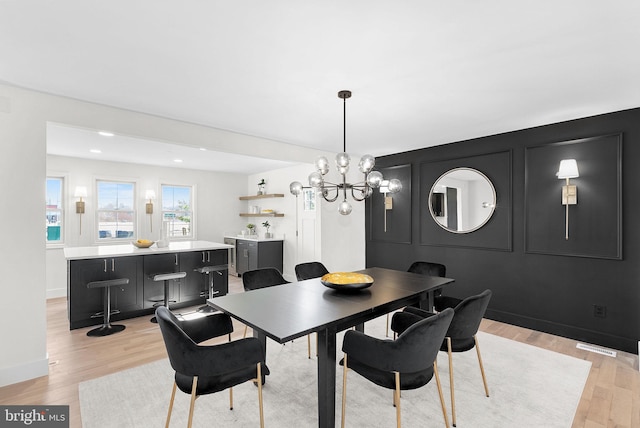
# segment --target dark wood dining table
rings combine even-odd
[[[449,278],[433,277],[402,271],[373,267],[357,271],[371,276],[374,280],[373,286],[354,292],[341,292],[324,286],[318,278],[209,299],[208,304],[251,327],[255,337],[261,340],[266,351],[266,338],[268,337],[281,344],[314,332],[317,333],[318,341],[317,371],[318,375],[318,426],[322,428],[335,428],[336,372],[336,333],[352,327],[363,329],[365,322],[411,304],[418,304],[423,308],[429,309],[433,307],[433,292],[454,281]]]

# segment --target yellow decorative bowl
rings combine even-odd
[[[335,272],[326,274],[321,277],[321,283],[326,286],[335,290],[347,292],[364,289],[370,287],[374,281],[372,277],[368,275],[352,272]]]
[[[148,248],[154,244],[155,243],[154,241],[146,240],[139,240],[135,241],[132,241],[132,243],[135,247],[140,248]]]

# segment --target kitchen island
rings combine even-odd
[[[234,246],[208,241],[179,241],[170,243],[168,247],[160,248],[155,244],[149,248],[137,248],[131,244],[65,248],[64,253],[67,263],[67,304],[70,329],[80,328],[100,324],[102,319],[103,293],[100,289],[87,289],[88,282],[119,278],[129,278],[129,284],[125,286],[113,287],[111,291],[111,309],[119,311],[111,316],[111,321],[152,314],[159,302],[164,300],[164,286],[162,282],[154,282],[151,278],[153,274],[184,271],[187,275],[180,280],[172,281],[169,291],[171,307],[175,308],[203,304],[208,296],[208,284],[206,276],[194,271],[200,267],[212,265],[225,267],[228,263],[228,250]],[[228,271],[222,268],[214,277],[214,287],[217,297],[228,293]]]

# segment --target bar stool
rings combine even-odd
[[[154,307],[161,306],[165,306],[168,310],[170,305],[169,290],[169,281],[184,278],[187,273],[182,271],[180,272],[161,273],[152,275],[149,277],[155,282],[164,281],[164,293],[163,304],[158,303],[154,304]],[[155,317],[154,315],[150,321],[153,323],[157,323],[156,315]]]
[[[208,298],[212,299],[215,295],[220,293],[220,291],[214,291],[214,279],[213,274],[214,272],[221,276],[223,275],[223,271],[228,269],[228,265],[216,265],[200,267],[193,270],[208,277]],[[207,313],[216,311],[214,308],[208,305],[204,305],[199,308],[197,312]],[[205,297],[203,292],[200,297]]]
[[[91,318],[96,318],[102,316],[103,320],[102,326],[87,332],[87,336],[96,337],[100,337],[109,335],[125,330],[125,325],[111,325],[110,320],[110,315],[119,313],[119,310],[115,310],[111,311],[110,292],[112,286],[123,286],[129,284],[129,278],[120,278],[118,279],[114,279],[90,282],[87,284],[87,288],[104,288],[103,301],[103,311],[92,315]]]

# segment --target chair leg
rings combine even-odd
[[[197,383],[198,377],[194,375],[193,380],[191,397],[189,414],[187,427],[190,428],[192,427],[192,422],[194,409],[195,401],[197,397]]]
[[[248,328],[249,327],[245,325],[244,330],[243,338],[246,338]]]
[[[446,428],[449,428],[449,424],[447,412],[443,394],[441,384],[437,367],[437,361],[434,361],[434,373],[438,390],[440,400],[444,419]]]
[[[308,349],[308,359],[312,358],[311,357],[311,342],[310,335],[311,334],[307,335]]]
[[[475,344],[480,368],[483,381],[486,395],[486,397],[489,397],[489,392],[486,378],[484,370],[478,341],[477,336],[474,336]]]
[[[389,314],[387,314],[386,317],[386,330],[385,337],[388,337],[389,335]],[[394,334],[395,336],[395,333]]]
[[[230,411],[231,410],[233,410],[233,389],[231,386],[229,389]]]
[[[400,391],[400,374],[399,372],[395,372],[395,396],[394,400],[396,404],[396,410],[397,428],[401,428],[401,414]]]
[[[453,362],[452,358],[451,337],[446,337],[447,342],[448,356],[449,366],[450,388],[451,399],[452,413],[452,425],[456,428],[456,417],[455,404],[454,381],[453,368],[452,366]]]
[[[264,420],[263,405],[262,386],[261,363],[257,363],[257,379],[256,379],[258,387],[259,410],[260,416],[260,428],[264,428]]]
[[[344,428],[345,424],[345,419],[346,399],[346,395],[347,373],[347,355],[345,352],[343,362],[343,377],[342,400],[342,409],[341,424],[341,428]]]
[[[169,428],[172,411],[172,409],[174,402],[177,385],[174,380],[174,382],[172,390],[172,392],[170,400],[168,412],[166,421],[165,428]]]

